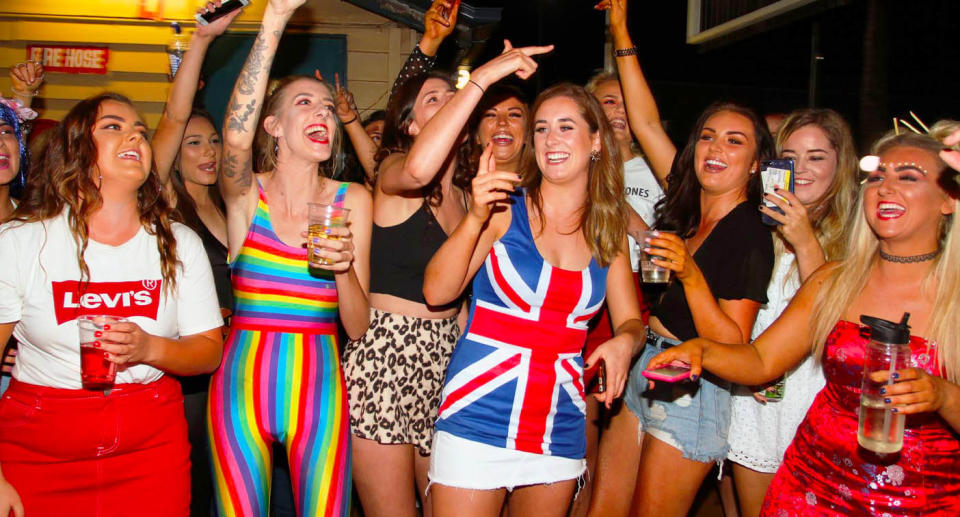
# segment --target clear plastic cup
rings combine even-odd
[[[639,268],[643,282],[652,284],[665,283],[669,282],[670,278],[671,270],[661,266],[653,262],[652,258],[662,258],[645,252],[643,248],[653,247],[646,242],[646,238],[655,238],[657,233],[664,234],[673,232],[651,230],[639,232],[634,236],[637,243],[640,264]]]
[[[323,248],[324,239],[336,240],[340,238],[335,235],[328,235],[327,230],[331,228],[341,228],[346,226],[349,214],[349,209],[335,206],[317,203],[308,203],[308,238],[307,242],[308,262],[311,272],[321,271],[316,265],[331,265],[332,261],[326,258],[315,256],[315,249]]]

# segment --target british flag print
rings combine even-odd
[[[603,303],[607,272],[593,261],[585,270],[573,271],[553,267],[539,255],[529,231],[528,221],[516,204],[511,228],[492,248],[473,283],[474,295],[467,326],[451,358],[436,428],[467,439],[496,446],[539,454],[583,458],[585,451],[585,408],[581,353],[589,321]]]

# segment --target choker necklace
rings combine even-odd
[[[895,263],[917,263],[929,261],[935,259],[939,254],[941,250],[939,249],[926,254],[910,256],[899,256],[885,253],[882,249],[879,252],[881,259]]]

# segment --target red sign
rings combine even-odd
[[[92,282],[84,284],[85,290],[79,293],[80,282],[76,281],[52,282],[55,313],[58,325],[82,315],[105,315],[121,317],[141,316],[155,320],[158,312],[162,280],[144,280],[140,281],[112,282]]]
[[[27,45],[27,58],[42,64],[46,72],[54,72],[96,74],[106,74],[109,54],[109,49],[104,47],[51,46],[41,45]]]

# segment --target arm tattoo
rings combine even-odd
[[[267,73],[269,73],[269,67],[270,63],[264,58],[268,48],[268,44],[264,36],[263,27],[261,26],[260,32],[256,38],[250,53],[239,77],[237,88],[238,92],[245,95],[252,95],[255,91],[255,87],[261,73],[265,67],[268,68]],[[275,38],[279,39],[280,35],[280,31],[273,31],[272,33]]]
[[[258,100],[254,99],[247,104],[242,113],[240,112],[242,107],[240,103],[232,103],[229,111],[230,115],[227,124],[227,129],[243,133],[248,131],[245,125],[248,120],[255,110],[257,101]]]
[[[231,178],[237,187],[246,188],[252,186],[252,156],[248,156],[242,165],[239,164],[240,155],[228,151],[224,153],[221,167],[223,174],[226,178]]]

